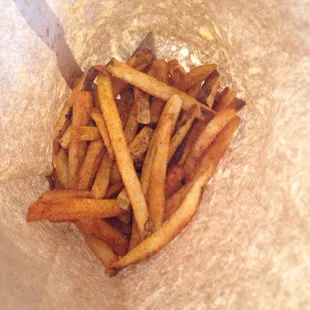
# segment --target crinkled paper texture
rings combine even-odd
[[[172,1],[104,0],[48,0],[46,5],[45,0],[4,0],[0,14],[0,33],[1,37],[0,62],[1,71],[0,100],[1,109],[0,140],[0,297],[2,309],[264,309],[305,309],[310,307],[310,218],[309,199],[310,153],[309,128],[310,42],[309,1],[305,0],[283,2],[274,0],[249,1],[233,0],[202,1],[196,0]],[[247,106],[241,114],[242,124],[208,188],[199,211],[185,231],[168,246],[149,260],[127,269],[113,278],[106,277],[102,266],[85,246],[77,230],[69,224],[52,224],[47,222],[27,224],[25,220],[27,206],[49,187],[44,177],[51,171],[51,145],[52,129],[61,105],[68,94],[68,88],[58,69],[55,48],[58,40],[65,40],[79,66],[84,70],[96,63],[104,64],[113,56],[122,60],[127,59],[150,29],[155,33],[156,56],[168,59],[177,57],[185,65],[217,62],[223,84],[239,90],[239,95],[247,101]],[[48,30],[41,25],[38,15],[51,24]]]

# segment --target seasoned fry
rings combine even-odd
[[[143,124],[149,124],[150,122],[150,108],[149,95],[146,93],[135,87],[134,88],[134,98],[135,102],[136,114],[137,122]]]
[[[77,180],[77,189],[79,190],[83,190],[90,189],[92,183],[99,168],[105,149],[103,141],[101,139],[97,139],[97,140],[91,142],[89,145],[85,159],[81,166]]]
[[[71,138],[71,125],[69,125],[61,137],[59,141],[60,144],[62,148],[67,149],[68,149],[70,144]]]
[[[63,221],[74,220],[78,220],[82,218],[103,218],[117,216],[123,214],[124,210],[120,209],[117,205],[116,200],[109,199],[103,200],[104,199],[96,200],[98,199],[78,198],[71,198],[67,199],[50,200],[40,199],[35,202],[29,207],[27,217],[28,222],[36,221],[49,220]]]
[[[88,247],[93,251],[97,258],[101,261],[103,265],[107,268],[114,262],[117,261],[118,257],[108,245],[105,241],[99,239],[91,235],[89,235],[84,232],[80,223],[76,223],[77,228],[78,227],[82,234]]]
[[[181,116],[179,121],[177,122],[175,132],[171,140],[169,151],[168,162],[170,162],[176,151],[182,142],[191,127],[194,120],[196,116],[200,109],[196,106],[191,107],[188,111],[184,111],[183,115]]]
[[[157,60],[154,60],[148,72],[148,75],[152,76],[154,78],[165,83],[168,83],[168,66],[165,60],[161,59]],[[166,101],[156,97],[153,97],[151,103],[151,107],[150,111],[151,115],[151,123],[157,123],[160,117],[162,111],[166,102]]]
[[[140,162],[138,161],[143,161],[143,156],[146,152],[148,148],[153,132],[153,128],[145,126],[142,129],[135,138],[129,145],[129,151],[132,159],[135,166]],[[111,179],[111,183],[115,183],[120,181],[122,179],[117,166],[116,163],[114,163],[112,171]]]
[[[118,230],[110,225],[106,220],[102,219],[93,219],[87,218],[89,219],[83,219],[79,221],[83,230],[89,235],[91,235],[99,239],[103,240],[113,249],[115,253],[121,256],[126,255],[128,248],[128,239]]]
[[[214,106],[214,110],[218,112],[219,112],[231,104],[236,97],[236,92],[226,87],[221,93],[218,100],[216,105]]]
[[[165,101],[168,101],[172,95],[178,95],[183,101],[183,107],[186,111],[193,105],[198,105],[203,111],[199,111],[197,116],[201,117],[204,112],[212,116],[215,115],[214,111],[210,110],[207,106],[203,105],[185,93],[158,80],[134,69],[125,64],[113,59],[109,64],[108,64],[106,68],[110,73],[119,78],[127,82],[151,95],[159,98]],[[193,85],[197,83],[195,79],[195,83]]]
[[[106,152],[102,158],[100,166],[96,175],[94,183],[91,190],[92,192],[93,197],[97,198],[97,199],[105,197],[110,183],[110,178],[113,164],[114,160],[110,157],[108,153]]]
[[[137,224],[134,218],[132,221],[132,229],[131,236],[129,244],[129,248],[128,251],[130,251],[135,247],[142,241],[140,236]]]
[[[120,94],[121,98],[116,98],[116,103],[123,127],[125,125],[127,121],[134,101],[133,98],[133,93],[131,89],[128,89]]]
[[[124,133],[123,133],[121,121],[117,109],[112,91],[110,76],[106,73],[99,73],[98,78],[98,92],[100,105],[103,116],[106,122],[116,159],[122,178],[124,184],[128,192],[134,213],[142,239],[144,239],[147,234],[146,230],[146,226],[148,219],[148,211],[145,199],[136,173],[130,155]]]
[[[91,198],[91,191],[85,190],[50,190],[52,191],[48,191],[42,194],[41,198],[44,200],[55,200],[60,199],[79,198]]]
[[[68,187],[71,188],[75,187],[78,171],[80,166],[84,159],[86,153],[86,149],[87,145],[86,142],[82,142],[72,136],[69,148],[68,159]],[[88,124],[90,117],[90,110],[92,102],[91,93],[89,92],[80,92],[77,96],[76,101],[73,106],[72,125],[72,130],[79,126],[84,126]]]
[[[137,134],[138,130],[139,124],[137,121],[136,114],[136,109],[135,104],[133,104],[129,113],[129,115],[124,127],[124,135],[127,142],[127,144],[131,143]]]
[[[106,198],[110,198],[114,196],[119,194],[120,192],[124,187],[124,186],[123,182],[118,182],[118,183],[111,185],[107,190],[104,197]]]
[[[100,133],[97,127],[89,126],[78,126],[73,129],[71,129],[71,136],[74,136],[75,139],[82,141],[93,141],[97,139],[100,139],[101,137]]]
[[[205,152],[208,147],[218,134],[230,121],[245,104],[244,100],[235,99],[231,105],[225,109],[219,112],[208,124],[199,136],[197,140],[193,146],[193,148],[191,152],[186,159],[184,166],[186,177],[190,176],[193,172],[197,164]]]
[[[165,203],[165,183],[169,152],[170,140],[174,126],[182,107],[182,100],[177,96],[172,96],[170,100],[167,103],[163,111],[155,132],[156,138],[156,148],[153,165],[150,177],[150,183],[148,191],[148,205],[150,214],[150,218],[154,231],[156,231],[161,227],[163,219]]]
[[[203,185],[204,187],[205,181],[203,178],[199,178],[192,187],[180,207],[161,228],[139,244],[123,257],[116,262],[111,264],[109,270],[112,273],[123,268],[136,263],[148,257],[157,252],[164,247],[186,227],[198,209]]]
[[[230,144],[235,132],[240,124],[240,118],[236,115],[224,128],[217,136],[211,144],[208,149],[195,171],[194,174],[187,184],[185,185],[170,197],[167,201],[165,211],[165,220],[169,218],[175,211],[178,208],[193,184],[199,177],[204,176],[207,182],[212,178],[216,170],[216,168],[220,160],[223,156],[226,150]]]
[[[67,153],[65,149],[61,148],[59,152],[55,155],[54,162],[55,168],[60,184],[62,188],[67,188],[68,186],[68,157]]]
[[[179,165],[173,165],[168,171],[166,178],[166,197],[169,197],[182,186],[182,180],[184,179],[185,175],[185,173],[183,167]]]
[[[203,103],[206,103],[212,109],[213,105],[218,88],[220,83],[219,72],[216,70],[212,72],[212,73],[205,81],[198,95],[197,96],[197,100]]]
[[[112,146],[111,141],[105,121],[100,110],[98,109],[92,108],[90,113],[91,117],[96,124],[98,128],[104,142],[106,148],[109,155],[113,160],[114,157],[114,152]]]

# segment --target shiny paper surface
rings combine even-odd
[[[105,1],[39,0],[4,0],[0,14],[1,109],[0,136],[0,297],[2,309],[294,309],[310,308],[310,211],[309,207],[310,175],[309,118],[310,112],[310,41],[309,2],[305,0],[280,3],[274,0],[250,1],[169,1],[109,0]],[[239,90],[239,96],[248,102],[241,114],[242,124],[205,194],[199,211],[184,232],[167,247],[150,259],[109,278],[104,273],[104,268],[87,248],[76,228],[68,224],[52,224],[47,222],[27,224],[25,218],[27,206],[49,187],[44,177],[50,172],[52,155],[51,142],[53,126],[62,103],[70,91],[63,77],[69,79],[78,67],[84,70],[96,63],[105,64],[111,57],[126,60],[150,30],[154,32],[156,56],[171,59],[177,57],[186,66],[203,63],[217,63],[222,77],[222,86],[227,85]]]

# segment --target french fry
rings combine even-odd
[[[98,95],[97,90],[97,86],[96,88],[94,84],[94,88],[92,90],[92,96],[93,106],[98,109],[100,109]]]
[[[101,163],[105,149],[103,141],[101,139],[97,139],[97,140],[90,142],[85,159],[81,166],[78,176],[77,181],[77,186],[76,186],[78,190],[85,190],[90,189],[92,182],[93,181]]]
[[[107,190],[104,197],[106,198],[110,198],[114,196],[119,194],[120,192],[124,187],[124,186],[123,182],[119,182],[117,183],[116,183],[110,186]]]
[[[171,139],[171,141],[169,151],[168,162],[170,162],[176,151],[182,142],[191,127],[194,120],[196,116],[200,109],[196,106],[191,107],[188,111],[184,111],[183,115],[181,116],[179,121],[177,122],[175,132]]]
[[[166,197],[169,197],[182,186],[182,181],[185,177],[185,173],[183,167],[179,165],[173,165],[168,171],[166,178],[166,187],[165,191],[166,193]]]
[[[134,96],[136,112],[137,122],[143,124],[149,124],[150,122],[150,108],[149,95],[146,93],[135,87],[134,88]]]
[[[76,223],[76,225],[79,229],[83,236],[85,241],[88,246],[94,253],[97,258],[101,261],[103,265],[107,268],[114,262],[117,261],[118,257],[108,245],[105,241],[99,239],[91,235],[89,235],[84,232],[80,223]]]
[[[56,172],[60,183],[62,188],[67,188],[68,186],[68,157],[67,153],[65,149],[61,148],[59,152],[55,155],[54,162]]]
[[[223,156],[226,150],[230,144],[235,132],[240,124],[240,118],[236,115],[224,128],[217,136],[211,144],[208,149],[195,171],[194,174],[187,184],[182,187],[167,200],[164,219],[167,220],[178,208],[193,184],[199,177],[203,176],[207,182],[212,178],[216,170],[217,165]]]
[[[206,182],[203,178],[199,178],[194,184],[179,208],[161,228],[139,244],[130,251],[123,257],[116,262],[111,264],[108,271],[112,273],[138,262],[154,254],[164,247],[187,226],[190,221],[195,214],[199,207],[200,198],[202,193],[202,188]]]
[[[193,105],[198,105],[201,109],[196,117],[201,117],[205,113],[214,117],[215,113],[206,106],[200,103],[185,93],[158,80],[144,73],[138,71],[130,67],[129,66],[114,59],[108,64],[106,68],[110,73],[119,78],[138,88],[151,95],[159,98],[167,102],[173,95],[178,95],[183,101],[183,107],[186,111]]]
[[[181,80],[183,80],[186,73],[185,69],[179,63],[176,59],[175,59],[168,62],[168,70],[172,80],[172,85],[178,85],[178,82],[179,84]]]
[[[91,235],[99,239],[103,240],[113,249],[115,253],[121,256],[126,255],[128,248],[128,240],[125,235],[115,228],[110,225],[106,220],[102,219],[83,219],[79,221],[83,230],[89,235]]]
[[[60,144],[62,148],[67,149],[68,149],[70,144],[71,138],[71,125],[69,125],[61,137],[59,141]]]
[[[110,183],[110,178],[114,159],[111,158],[107,152],[106,152],[103,157],[101,161],[100,166],[97,172],[94,183],[91,190],[92,192],[93,197],[97,198],[98,199],[105,197]]]
[[[68,187],[71,188],[75,187],[78,171],[80,166],[84,159],[87,145],[86,142],[82,142],[72,136],[69,148],[68,157]],[[89,92],[80,92],[77,96],[76,101],[73,106],[72,125],[72,130],[79,126],[83,126],[88,124],[90,117],[90,110],[92,102],[91,93]]]
[[[226,87],[221,93],[218,100],[216,105],[214,106],[214,110],[218,112],[219,112],[224,109],[231,104],[236,97],[236,92]]]
[[[140,236],[137,224],[134,218],[132,221],[132,230],[129,244],[129,248],[128,251],[132,250],[135,247],[142,241]]]
[[[134,101],[133,98],[132,90],[130,89],[121,93],[121,98],[116,98],[116,102],[119,114],[120,114],[121,121],[124,127],[128,119],[130,111],[132,107]]]
[[[42,194],[41,198],[44,200],[56,200],[60,199],[79,198],[91,198],[91,191],[85,190],[50,190],[52,191],[48,191]]]
[[[129,152],[126,139],[122,129],[121,121],[117,109],[112,91],[111,80],[109,74],[100,72],[98,76],[98,92],[100,105],[103,116],[106,122],[118,166],[125,186],[129,195],[133,210],[139,229],[142,239],[144,239],[147,233],[148,211],[145,199]]]
[[[95,108],[92,108],[90,114],[91,117],[96,124],[96,125],[98,128],[103,140],[108,153],[111,158],[114,158],[114,152],[112,146],[111,141],[107,127],[106,123],[104,119],[100,110]]]
[[[71,129],[70,140],[73,135],[75,139],[82,141],[95,141],[93,140],[101,139],[101,136],[99,131],[97,127],[89,126],[78,126],[73,129]]]
[[[115,199],[101,199],[75,198],[66,199],[50,200],[40,199],[35,202],[29,207],[27,217],[27,221],[29,222],[47,220],[57,221],[61,221],[78,220],[82,218],[104,218],[116,216],[123,214],[125,210],[123,210],[118,207]]]
[[[213,105],[218,88],[220,83],[219,72],[216,70],[212,72],[212,73],[205,81],[200,90],[198,95],[197,96],[197,100],[203,103],[206,103],[212,109]]]
[[[131,206],[130,198],[129,197],[126,188],[122,188],[124,189],[118,194],[117,199],[117,203],[120,208],[124,210],[129,210]]]
[[[152,61],[153,56],[151,51],[148,49],[142,49],[136,53],[131,57],[127,63],[127,65],[134,68],[138,70],[142,70],[149,65]],[[116,96],[123,91],[128,87],[128,83],[114,77],[111,78],[111,80],[113,93],[115,97]]]
[[[186,159],[184,166],[186,176],[189,177],[191,176],[197,164],[211,143],[219,133],[231,120],[237,113],[245,104],[244,100],[235,99],[231,105],[218,113],[207,125],[198,138],[195,143],[191,152]]]
[[[143,160],[143,156],[146,152],[148,148],[153,132],[153,128],[146,126],[142,128],[142,129],[137,135],[133,141],[129,144],[129,151],[132,159],[135,166],[139,161]],[[112,171],[111,179],[111,183],[116,183],[122,180],[117,166],[116,163],[114,163]]]
[[[150,214],[150,218],[154,231],[156,231],[161,227],[163,219],[165,203],[165,186],[166,172],[168,161],[170,141],[174,126],[182,107],[182,100],[177,96],[172,96],[165,106],[154,134],[156,135],[156,149],[150,177],[150,183],[148,191],[148,205]]]
[[[133,104],[129,113],[129,115],[124,127],[124,133],[127,144],[131,143],[137,134],[139,125],[137,121],[136,114],[136,109],[135,104]]]
[[[199,94],[199,93],[201,90],[201,83],[197,83],[195,84],[188,90],[187,94],[192,97],[196,99],[201,102],[203,102],[197,99],[199,98],[197,98]]]

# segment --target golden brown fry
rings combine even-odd
[[[76,223],[77,228],[78,227],[82,234],[88,247],[93,251],[96,256],[103,264],[107,269],[113,262],[117,261],[118,257],[108,245],[105,241],[99,239],[91,235],[89,235],[84,232],[80,223]]]
[[[118,183],[111,185],[107,190],[104,197],[106,198],[110,198],[114,196],[119,194],[120,192],[124,187],[124,186],[123,182],[118,182]]]
[[[95,108],[92,108],[90,113],[91,117],[96,124],[96,125],[98,128],[103,140],[108,153],[111,158],[114,158],[114,152],[112,146],[110,137],[108,131],[106,123],[104,119],[100,110]]]
[[[176,123],[176,127],[175,132],[171,139],[169,151],[168,162],[170,162],[176,151],[182,142],[191,127],[194,120],[196,116],[199,111],[199,109],[197,106],[193,106],[192,108],[187,111],[184,111],[183,115],[181,116],[179,121]]]
[[[181,90],[186,92],[195,85],[195,84],[200,83],[209,77],[216,68],[216,64],[205,64],[207,65],[203,65],[196,67],[192,70],[184,75],[182,79],[175,86],[175,87]]]
[[[76,181],[79,168],[84,159],[86,152],[87,145],[86,142],[82,142],[75,138],[76,137],[71,137],[71,140],[69,148],[68,159],[68,188],[74,188]],[[72,130],[79,126],[84,126],[88,124],[90,117],[90,110],[92,102],[91,92],[80,92],[77,96],[76,101],[73,106],[72,125]]]
[[[149,124],[150,122],[150,108],[149,95],[146,93],[135,87],[134,88],[134,98],[135,102],[136,114],[137,122],[143,124]]]
[[[208,147],[215,138],[219,133],[231,120],[237,113],[245,104],[244,100],[235,99],[231,105],[225,109],[221,111],[209,122],[196,141],[191,152],[187,157],[184,166],[186,176],[189,177],[193,174],[193,172],[199,161],[204,154]]]
[[[132,250],[135,247],[142,241],[140,236],[136,221],[133,218],[132,223],[132,229],[131,236],[129,244],[129,248],[128,251]]]
[[[100,199],[74,198],[65,199],[51,200],[40,199],[35,202],[29,207],[27,217],[28,222],[36,221],[49,220],[63,221],[74,220],[78,220],[82,218],[103,218],[117,216],[122,214],[126,212],[118,207],[115,199],[106,200]]]
[[[142,129],[135,138],[129,145],[129,151],[134,164],[136,166],[138,165],[140,161],[143,161],[144,157],[143,155],[145,154],[147,150],[153,133],[153,129],[150,127],[145,126]],[[119,170],[116,164],[117,163],[114,163],[112,171],[111,179],[111,183],[116,183],[120,181],[121,181],[121,176],[119,172]]]
[[[95,84],[92,90],[92,93],[93,105],[95,108],[100,109],[98,95],[97,90],[97,86],[96,88]]]
[[[165,211],[165,220],[169,218],[178,208],[193,184],[199,177],[203,176],[207,182],[212,178],[216,170],[217,165],[223,156],[226,150],[230,144],[235,132],[240,124],[240,118],[237,116],[235,116],[216,137],[207,150],[207,151],[199,164],[196,169],[192,177],[186,185],[185,185],[170,197],[167,201]]]
[[[157,231],[162,225],[165,203],[165,187],[166,171],[168,163],[170,140],[176,120],[181,110],[182,104],[182,100],[177,96],[172,96],[170,100],[167,103],[162,113],[157,127],[154,134],[156,135],[156,148],[153,165],[150,177],[150,183],[148,191],[148,205],[150,214],[150,218],[154,231]]]
[[[78,126],[73,129],[71,129],[70,140],[73,135],[75,139],[82,141],[93,141],[97,139],[101,139],[101,136],[99,131],[97,127],[89,126]]]
[[[128,240],[125,235],[115,228],[110,225],[106,220],[102,219],[93,219],[87,218],[89,219],[83,219],[79,221],[83,230],[89,235],[91,235],[99,239],[103,240],[113,249],[115,253],[121,256],[126,255],[128,248]]]
[[[234,91],[226,87],[221,93],[218,100],[216,105],[214,106],[214,110],[218,112],[219,112],[224,109],[228,106],[235,100],[237,93]]]
[[[133,104],[129,113],[129,115],[124,127],[124,132],[125,138],[128,144],[131,143],[137,134],[139,125],[137,121],[136,115],[136,111],[135,104]]]
[[[65,149],[61,148],[59,152],[55,155],[54,162],[56,172],[60,183],[62,188],[67,188],[68,186],[68,157],[67,153]]]
[[[205,113],[212,116],[216,114],[206,106],[200,103],[185,93],[158,80],[144,73],[138,71],[130,67],[129,66],[114,59],[113,59],[106,67],[109,72],[115,76],[127,82],[151,95],[159,98],[167,102],[173,95],[178,95],[183,101],[183,107],[186,111],[193,105],[198,105],[201,109],[199,112],[198,117],[201,117]],[[195,79],[195,83],[193,85],[197,83]]]
[[[194,85],[188,90],[187,94],[192,97],[198,100],[199,99],[197,98],[201,89],[201,83],[198,83]],[[201,103],[202,101],[199,100]]]
[[[106,152],[102,158],[100,166],[96,175],[94,183],[91,190],[92,192],[93,197],[97,198],[97,199],[105,197],[110,183],[110,178],[113,164],[114,160],[110,157],[108,153]]]
[[[92,183],[99,168],[100,164],[102,160],[105,149],[103,141],[101,139],[97,139],[97,140],[91,142],[88,147],[86,156],[84,161],[81,166],[78,176],[77,181],[77,186],[76,186],[78,190],[83,190],[90,189]]]
[[[59,141],[60,144],[62,148],[67,149],[68,149],[70,144],[71,138],[71,125],[69,125],[61,137]]]
[[[181,185],[182,187],[182,180],[184,179],[185,175],[184,169],[179,165],[173,165],[168,171],[166,178],[166,197],[170,197],[174,192],[178,190]]]
[[[197,100],[203,103],[206,103],[212,109],[215,98],[220,82],[220,77],[219,72],[216,70],[212,72],[212,73],[205,81],[198,95],[197,96]]]
[[[52,191],[48,191],[42,194],[41,198],[44,200],[55,200],[60,199],[79,198],[91,198],[91,191],[85,190],[50,190]]]
[[[110,268],[110,272],[114,272],[121,269],[138,262],[154,254],[164,247],[187,226],[190,221],[198,209],[203,187],[205,183],[204,179],[200,177],[195,183],[187,195],[180,207],[163,226],[149,237],[143,241],[130,251],[122,258],[116,262],[111,264]]]
[[[125,136],[123,131],[121,121],[117,109],[112,91],[110,76],[106,73],[99,73],[98,78],[98,91],[100,106],[108,129],[116,159],[122,178],[124,184],[127,190],[132,206],[135,218],[136,218],[141,236],[144,239],[147,234],[145,225],[146,226],[148,219],[148,211],[145,199],[130,155]]]
[[[132,90],[130,89],[121,93],[121,98],[116,98],[116,102],[119,114],[120,114],[121,121],[124,127],[127,121],[134,101],[133,98]]]

